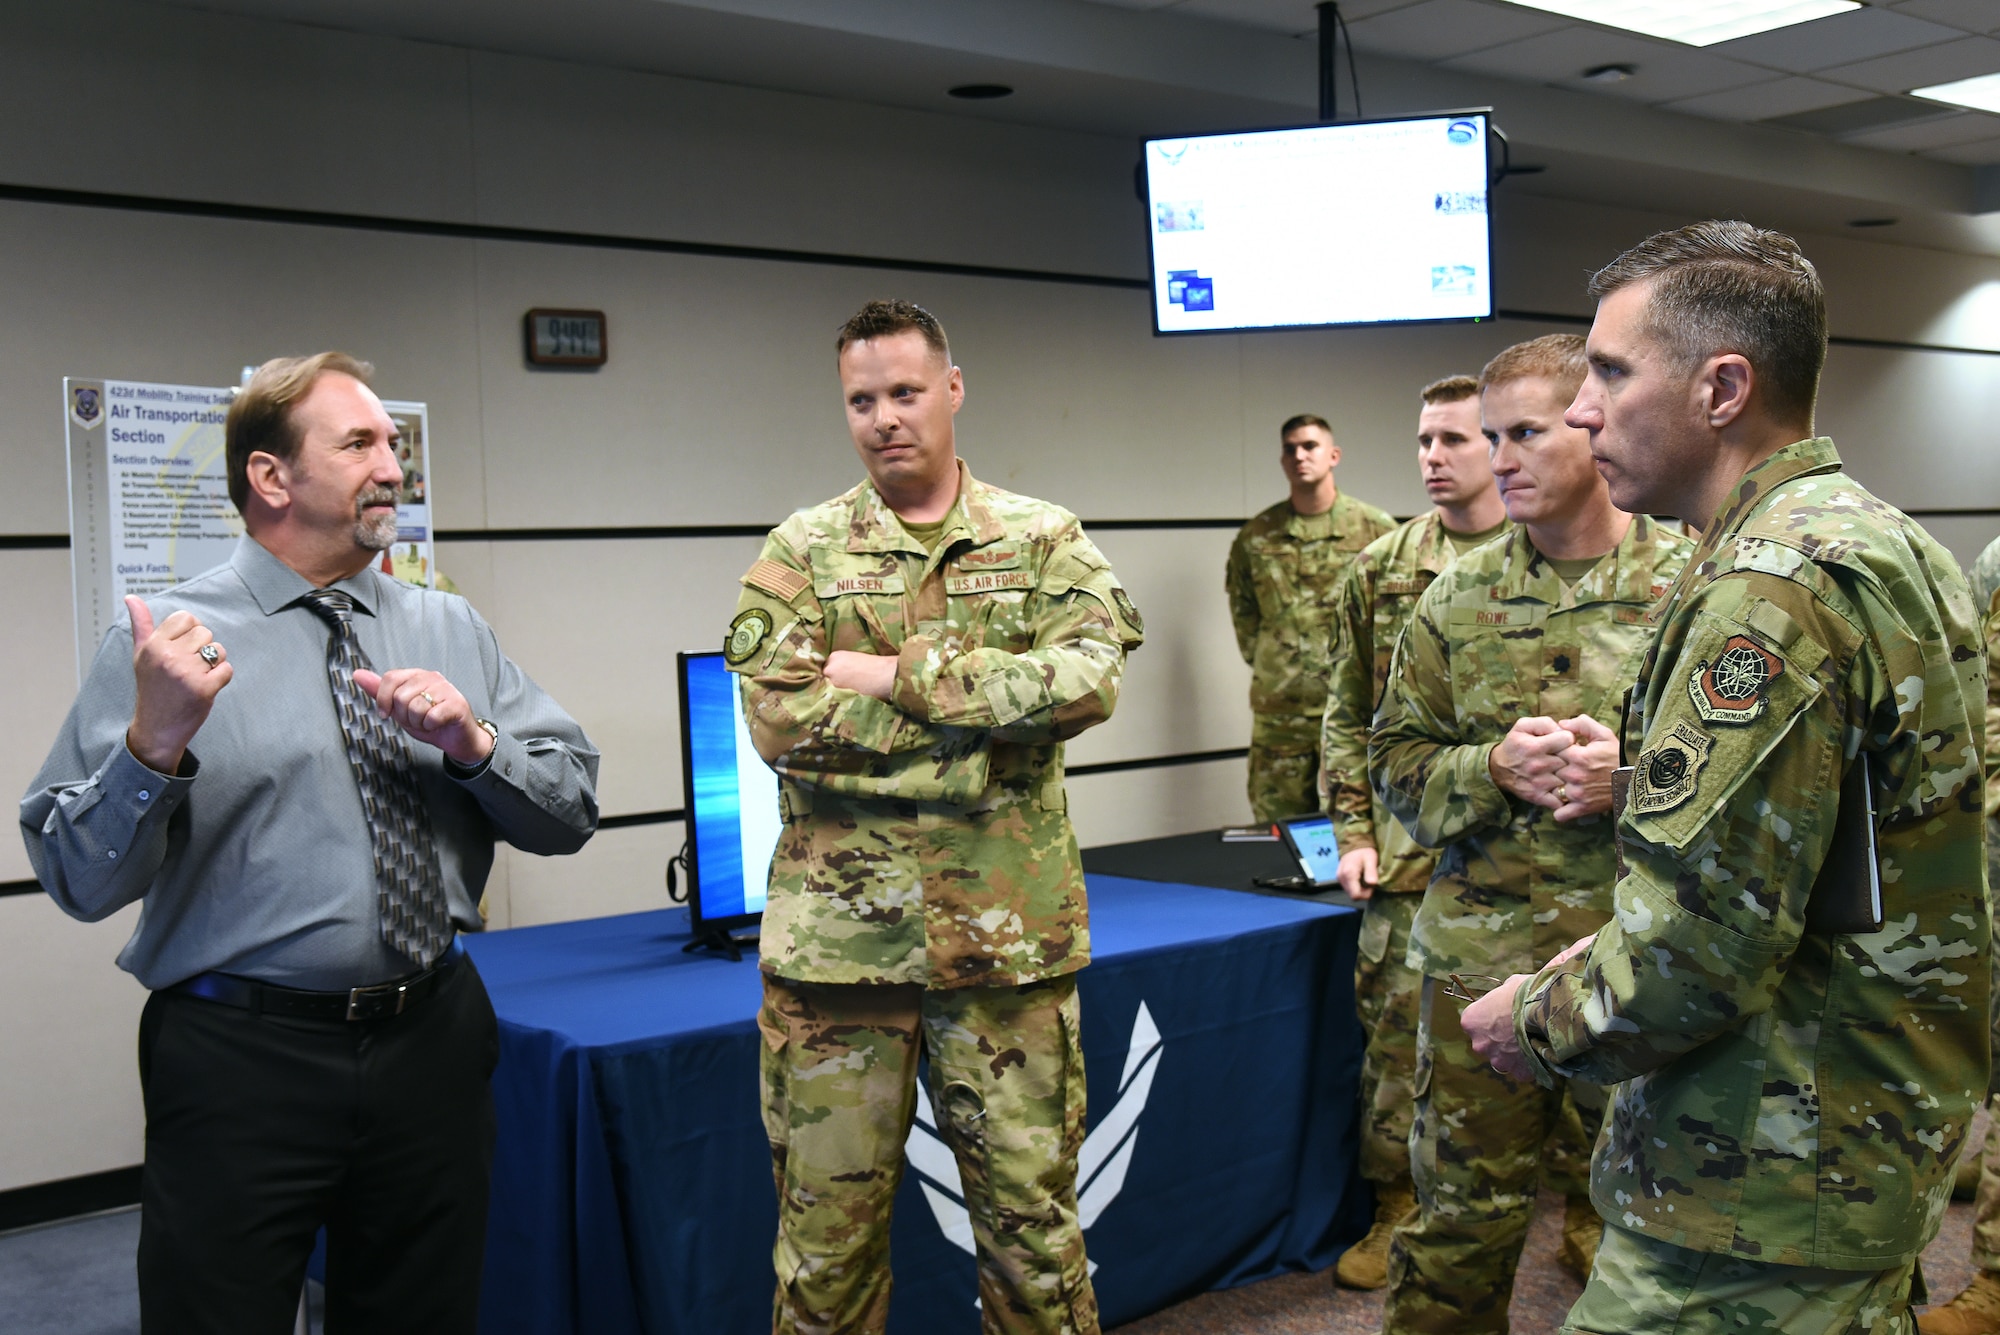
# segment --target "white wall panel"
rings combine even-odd
[[[1996,445],[1992,424],[2000,420],[2000,356],[1989,354],[1926,352],[1835,346],[1828,351],[1817,428],[1834,439],[1848,468],[1866,485],[1902,507],[1913,509],[2000,508],[2000,446]]]
[[[507,865],[509,925],[516,927],[635,912],[668,907],[663,879],[667,860],[682,846],[686,828],[680,821],[599,831],[580,853],[562,858],[544,858],[503,847],[501,858]]]
[[[73,617],[68,552],[61,550],[0,550],[0,587],[6,588],[16,667],[6,691],[0,693],[0,733],[8,742],[0,751],[0,796],[7,803],[9,829],[19,828],[11,813],[42,765],[76,693]],[[20,837],[0,838],[0,882],[28,879],[33,874]],[[6,1012],[0,1009],[0,1035],[5,1033]]]
[[[245,364],[337,346],[376,363],[382,394],[430,402],[439,516],[446,527],[485,524],[472,243],[449,239],[0,201],[0,302],[13,330],[0,372],[0,455],[8,462],[8,485],[0,491],[0,533],[60,533],[67,529],[67,484],[60,383],[65,375],[93,375],[198,385],[234,385]]]
[[[136,925],[136,906],[93,925],[70,920],[43,894],[0,897],[0,940],[6,941],[6,966],[0,969],[0,1089],[0,1190],[125,1167],[141,1161],[142,1120],[136,1062],[137,1021],[147,992],[112,963]]]
[[[1245,760],[1239,759],[1199,764],[1123,771],[1072,778],[1068,784],[1070,812],[1080,845],[1087,847],[1242,824],[1250,820]]]

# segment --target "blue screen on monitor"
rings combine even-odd
[[[736,679],[718,654],[683,655],[686,709],[683,724],[689,764],[689,811],[694,854],[692,903],[698,920],[717,920],[761,913],[765,905],[771,856],[781,829],[777,776],[754,750],[742,714]]]
[[[1323,816],[1313,816],[1284,821],[1285,831],[1305,873],[1317,884],[1330,884],[1337,879],[1340,855],[1331,821]]]

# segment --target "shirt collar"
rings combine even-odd
[[[264,615],[269,616],[292,606],[317,587],[289,567],[247,533],[240,539],[231,559],[231,566]],[[348,593],[360,610],[373,615],[382,598],[381,575],[371,564],[352,576],[336,582],[329,587]]]
[[[1655,589],[1652,566],[1659,533],[1657,521],[1646,515],[1635,515],[1617,546],[1566,590],[1553,565],[1535,548],[1524,524],[1509,530],[1506,565],[1490,596],[1496,599],[1529,597],[1560,607],[1611,601],[1651,603],[1663,590]]]
[[[982,546],[1005,537],[1005,528],[990,506],[989,489],[974,479],[964,459],[956,460],[959,474],[958,496],[946,518],[954,520],[939,535],[936,550],[942,553],[961,537],[970,537],[974,546]],[[894,513],[869,481],[865,482],[853,513],[847,546],[849,552],[924,552],[921,544],[909,536]]]

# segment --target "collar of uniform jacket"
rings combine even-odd
[[[848,552],[910,552],[923,554],[923,546],[907,535],[897,517],[870,482],[864,482],[860,502],[854,508],[847,545]],[[1006,531],[985,500],[987,488],[973,478],[963,458],[958,460],[959,486],[955,509],[960,521],[939,535],[936,551],[941,554],[960,538],[969,536],[975,548],[1005,538]]]
[[[1789,444],[1753,466],[1705,528],[1690,558],[1665,598],[1661,599],[1654,613],[1656,620],[1679,593],[1709,562],[1718,548],[1740,528],[1751,512],[1781,486],[1796,478],[1815,473],[1842,470],[1843,464],[1831,438],[1816,436]],[[1714,575],[1711,569],[1703,579]]]
[[[267,618],[291,606],[317,587],[286,565],[253,538],[246,535],[241,538],[230,560],[231,567]],[[377,581],[383,578],[372,564],[351,576],[327,586],[346,593],[353,598],[359,610],[373,616],[381,597]]]
[[[1665,592],[1665,584],[1655,584],[1653,552],[1662,532],[1658,523],[1647,515],[1634,516],[1618,546],[1567,590],[1559,576],[1533,545],[1525,526],[1516,526],[1508,536],[1509,554],[1503,577],[1490,588],[1489,596],[1496,601],[1528,597],[1561,608],[1604,602],[1651,603]]]
[[[1288,535],[1303,541],[1316,541],[1349,537],[1358,532],[1361,518],[1359,508],[1344,491],[1337,490],[1333,504],[1325,511],[1312,515],[1304,515],[1291,509],[1284,530]]]

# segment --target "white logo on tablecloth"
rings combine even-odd
[[[1122,1189],[1137,1142],[1138,1119],[1144,1111],[1163,1048],[1162,1038],[1143,1000],[1136,1015],[1115,1106],[1086,1137],[1078,1155],[1079,1223],[1087,1231]],[[906,1142],[906,1157],[919,1176],[919,1185],[945,1237],[968,1254],[976,1252],[972,1224],[964,1200],[955,1157],[938,1133],[935,1115],[924,1084],[918,1083],[916,1117]]]

